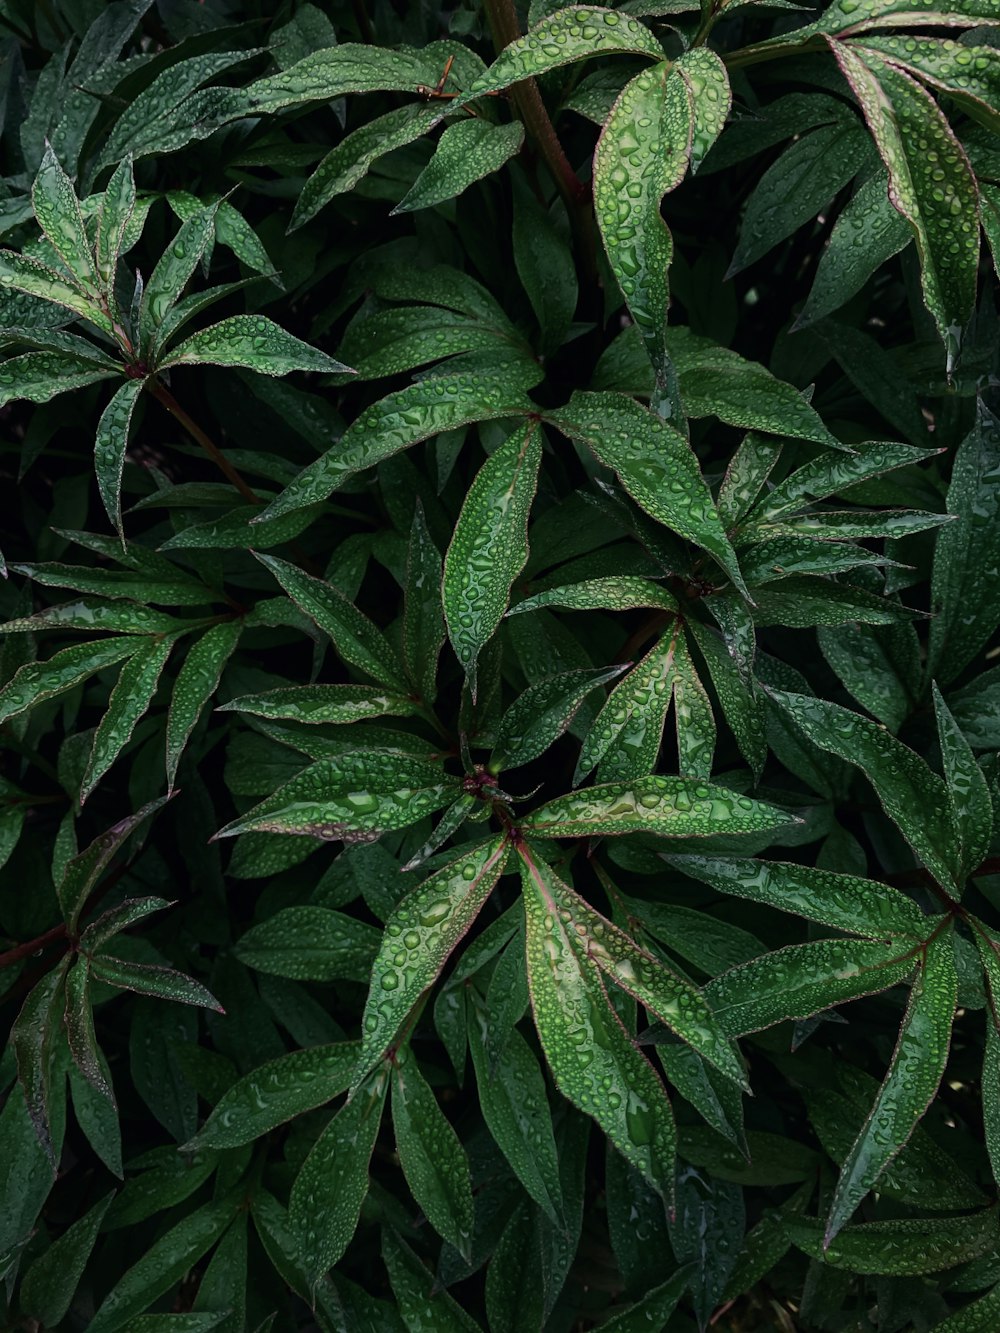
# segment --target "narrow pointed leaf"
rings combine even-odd
[[[258,559],[273,575],[287,594],[331,639],[341,657],[390,689],[406,693],[406,682],[399,668],[398,656],[377,626],[353,606],[350,600],[331,585],[304,573],[291,563],[270,556],[258,555]]]
[[[532,685],[514,700],[501,719],[490,764],[491,770],[496,772],[528,763],[546,751],[568,727],[581,703],[595,688],[620,675],[625,667],[618,666],[608,669],[571,671],[548,677]]]
[[[802,1019],[846,1001],[885,990],[910,976],[918,963],[917,951],[910,941],[833,940],[788,946],[733,969],[710,981],[704,990],[706,1000],[724,1030],[734,1037],[760,1030],[790,1019]]]
[[[46,145],[46,150],[32,187],[32,206],[39,224],[80,287],[86,291],[95,292],[98,284],[97,274],[80,207],[72,183],[61,166],[50,145]]]
[[[795,1246],[812,1257],[832,1267],[854,1273],[893,1276],[916,1276],[951,1268],[992,1252],[997,1238],[997,1213],[995,1207],[956,1217],[912,1218],[867,1223],[845,1228],[829,1246],[824,1245],[823,1222],[810,1218],[785,1216],[784,1230]]]
[[[43,404],[60,394],[112,377],[116,372],[97,366],[91,358],[80,358],[60,352],[36,351],[0,361],[0,407],[17,400]]]
[[[628,1035],[608,999],[597,968],[583,949],[578,949],[556,906],[553,871],[522,852],[527,934],[528,979],[532,1006],[541,1045],[558,1088],[576,1106],[595,1119],[617,1148],[669,1202],[673,1197],[676,1131],[665,1089],[648,1061]]]
[[[223,671],[238,642],[243,626],[242,621],[234,619],[212,626],[192,644],[174,682],[166,725],[166,767],[168,786],[172,791],[181,756],[204,708],[217,688]]]
[[[127,899],[102,914],[84,929],[80,936],[80,952],[85,954],[95,952],[112,937],[149,915],[175,905],[160,897],[149,896],[135,899]]]
[[[512,434],[485,462],[468,492],[444,561],[442,597],[449,638],[470,683],[473,700],[476,696],[477,673],[476,666],[480,652],[498,628],[509,604],[512,585],[528,559],[527,526],[542,454],[541,436],[536,423],[531,423]]]
[[[747,798],[720,786],[678,777],[653,776],[628,782],[602,784],[554,800],[529,815],[518,824],[523,832],[552,837],[578,837],[646,832],[674,838],[746,832],[764,832],[796,821],[775,807]]]
[[[428,531],[422,505],[418,504],[414,512],[407,555],[403,626],[403,655],[408,677],[424,701],[433,702],[437,691],[437,669],[440,652],[446,639],[446,630],[440,597],[429,595],[429,589],[440,589],[442,574],[442,558]]]
[[[994,822],[994,812],[988,784],[967,740],[957,725],[935,683],[932,690],[951,818],[961,851],[961,872],[967,875],[973,872],[990,850]]]
[[[458,1136],[444,1115],[432,1090],[422,1075],[411,1053],[398,1054],[393,1068],[391,1109],[397,1151],[406,1181],[414,1198],[435,1230],[468,1260],[471,1256],[473,1221],[473,1203],[469,1162]]]
[[[260,315],[238,315],[233,316],[194,334],[168,354],[159,364],[162,369],[177,365],[207,364],[244,367],[270,376],[283,376],[295,371],[308,371],[328,373],[344,373],[349,369],[324,353],[288,333],[268,318]]]
[[[593,610],[597,609],[626,610],[644,607],[673,611],[677,611],[677,602],[666,589],[648,579],[626,575],[620,575],[588,580],[551,589],[534,594],[510,608],[506,615],[512,616],[547,607],[575,610]]]
[[[824,1242],[829,1245],[905,1143],[935,1095],[946,1065],[957,998],[957,982],[950,930],[944,930],[928,943],[923,963],[916,978],[890,1067],[875,1103],[842,1168],[827,1221]]]
[[[114,1195],[107,1195],[69,1226],[49,1248],[32,1263],[25,1274],[19,1293],[19,1306],[45,1326],[55,1327],[66,1315],[94,1247],[103,1218]]]
[[[961,887],[957,878],[960,856],[948,808],[946,783],[917,755],[874,722],[841,706],[807,696],[771,690],[770,695],[815,745],[861,768],[871,783],[886,813],[892,818],[916,853],[943,887],[954,890]]]
[[[129,658],[142,649],[145,641],[138,637],[130,636],[75,645],[61,650],[44,662],[30,662],[20,668],[13,678],[0,691],[0,721],[6,721],[42,702],[67,692],[101,670]]]
[[[304,905],[284,908],[244,933],[234,947],[233,952],[245,964],[264,973],[296,979],[326,981],[342,978],[363,981],[367,979],[380,939],[379,932],[371,926],[341,912],[320,906]]]
[[[475,117],[465,120],[460,120],[446,127],[439,140],[433,156],[402,201],[392,210],[393,214],[407,213],[435,205],[457,196],[476,181],[498,170],[521,149],[524,137],[523,124],[517,120],[500,125]]]
[[[338,685],[283,686],[260,694],[241,696],[220,707],[217,711],[241,712],[266,718],[287,719],[306,724],[332,724],[347,723],[379,716],[409,716],[417,711],[414,702],[404,695],[378,691],[368,686]]]
[[[58,900],[69,931],[75,931],[83,908],[98,879],[115,854],[135,829],[166,803],[167,798],[161,798],[146,805],[134,814],[120,821],[98,837],[85,849],[68,862],[57,888]]]
[[[90,968],[85,958],[80,957],[66,975],[65,1025],[70,1052],[77,1067],[90,1084],[114,1106],[115,1102],[113,1091],[105,1078],[100,1059],[95,1030],[90,995]]]
[[[118,260],[122,252],[126,231],[133,216],[136,203],[136,191],[131,156],[125,156],[117,165],[105,188],[101,209],[98,219],[95,253],[97,269],[102,283],[110,294],[113,290]]]
[[[346,431],[340,442],[303,470],[260,515],[269,519],[326,499],[352,476],[423,440],[474,421],[526,415],[535,409],[515,384],[508,384],[502,378],[480,374],[457,374],[420,381],[394,393],[362,412]]]
[[[95,440],[95,470],[103,503],[113,526],[118,533],[122,534],[121,502],[120,495],[122,477],[132,415],[143,389],[143,380],[129,380],[118,389],[100,417]]]
[[[377,1070],[331,1120],[311,1150],[292,1185],[289,1208],[289,1221],[298,1241],[300,1259],[312,1287],[341,1258],[353,1236],[368,1187],[369,1165],[381,1119],[389,1083],[389,1070],[384,1067]]]
[[[206,988],[189,976],[169,968],[123,961],[110,955],[99,955],[90,960],[93,976],[114,987],[209,1009],[222,1013],[224,1009]]]
[[[382,1252],[399,1312],[408,1330],[434,1330],[434,1333],[481,1333],[481,1328],[453,1297],[435,1281],[433,1276],[411,1250],[387,1226],[382,1233]]]
[[[436,981],[453,950],[469,930],[503,872],[509,850],[505,839],[495,837],[475,846],[424,881],[400,902],[388,919],[371,975],[371,986],[362,1021],[362,1048],[354,1084],[356,1088],[388,1051],[419,998]],[[405,964],[396,961],[403,945]]]
[[[297,1116],[326,1104],[348,1087],[358,1056],[358,1042],[341,1042],[292,1052],[261,1065],[237,1081],[221,1098],[200,1130],[185,1147],[185,1151],[218,1150],[231,1149],[253,1141]]]
[[[516,1027],[509,1031],[495,1061],[488,1057],[489,1021],[484,1005],[470,989],[469,1039],[483,1118],[494,1140],[529,1195],[556,1224],[562,1220],[563,1202],[558,1159],[544,1077],[534,1054]]]
[[[859,483],[900,467],[915,464],[937,452],[937,449],[919,449],[908,445],[879,441],[852,446],[853,453],[825,453],[794,471],[765,497],[750,517],[747,529],[804,507],[811,501],[824,499]]]
[[[70,959],[66,957],[30,990],[10,1031],[10,1040],[16,1064],[18,1080],[35,1133],[50,1162],[54,1174],[57,1164],[51,1127],[52,1113],[51,1109],[53,1046],[58,1036],[64,1003],[65,979]]]
[[[689,444],[677,430],[631,399],[621,394],[576,392],[568,406],[548,418],[567,435],[588,445],[601,463],[615,471],[629,494],[653,518],[708,552],[742,591],[743,584],[736,558]]]
[[[803,865],[746,858],[686,856],[665,854],[664,859],[684,874],[708,884],[718,891],[750,899],[840,930],[881,940],[890,935],[920,940],[927,938],[930,920],[915,903],[902,892],[883,883]]]
[[[675,679],[675,661],[678,629],[675,624],[611,692],[583,741],[573,780],[578,784],[599,764],[599,776],[603,781],[645,778],[656,769]]]
[[[201,209],[184,223],[155,266],[143,291],[139,317],[139,343],[144,347],[181,296],[185,286],[199,264],[207,246],[213,241],[215,229],[215,205]]]
[[[54,270],[26,255],[20,255],[8,250],[0,250],[0,287],[25,293],[64,308],[113,335],[113,321],[101,310],[95,298],[89,297]]]
[[[221,838],[251,832],[270,832],[349,842],[371,842],[390,830],[405,828],[452,801],[458,783],[433,761],[405,757],[397,753],[376,751],[368,753],[346,753],[335,759],[318,760],[247,813],[223,827],[214,837]]]
[[[109,702],[96,731],[80,794],[81,804],[95,788],[127,744],[137,723],[151,705],[160,677],[175,643],[173,635],[148,639],[126,662],[112,691]]]

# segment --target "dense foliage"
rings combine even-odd
[[[761,0],[627,0],[616,8],[292,0],[1,0],[0,303],[4,572],[0,669],[0,997],[11,1034],[2,1063],[0,1254],[11,1330],[395,1333],[777,1329],[994,1333],[1000,1323],[1000,859],[994,837],[1000,778],[1000,424],[990,411],[1000,358],[1000,8],[996,0],[840,0],[815,10]]]

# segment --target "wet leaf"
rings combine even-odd
[[[234,948],[235,955],[249,966],[266,973],[301,980],[329,980],[344,978],[362,981],[367,979],[380,939],[379,933],[370,926],[338,911],[318,906],[286,907],[242,935]]]
[[[95,444],[95,470],[102,499],[112,525],[118,533],[122,533],[120,490],[132,416],[143,388],[143,380],[129,380],[118,389],[99,419]]]
[[[507,768],[515,768],[530,762],[546,751],[567,729],[582,702],[595,688],[620,675],[625,667],[613,667],[606,670],[584,670],[560,673],[536,682],[515,699],[500,720],[490,767],[491,771],[498,773]]]
[[[294,337],[265,316],[237,315],[224,320],[191,336],[160,361],[159,370],[178,365],[206,364],[244,367],[270,376],[281,376],[297,371],[336,373],[348,372],[349,368],[306,343]]]
[[[216,690],[228,660],[236,648],[243,626],[241,621],[234,619],[212,626],[192,644],[174,682],[167,719],[166,766],[168,785],[172,791],[181,756],[208,701]]]
[[[80,793],[81,803],[91,794],[127,744],[137,723],[151,705],[160,677],[175,643],[173,635],[147,639],[125,662],[95,734]]]
[[[476,117],[450,124],[441,135],[432,158],[409,191],[393,210],[394,214],[406,213],[435,205],[463,193],[471,184],[496,171],[521,149],[525,130],[519,120],[498,126]]]
[[[64,1318],[82,1277],[105,1214],[114,1196],[110,1193],[72,1223],[44,1253],[34,1260],[24,1277],[19,1297],[21,1307],[45,1325],[54,1326]]]
[[[170,968],[123,961],[110,955],[97,955],[91,959],[91,970],[94,977],[114,987],[213,1010],[220,1013],[224,1012],[221,1005],[207,989],[191,977]]]

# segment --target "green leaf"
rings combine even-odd
[[[747,898],[837,929],[878,940],[890,935],[922,941],[927,936],[930,920],[913,901],[889,885],[843,873],[791,863],[742,858],[689,856],[664,853],[662,858],[684,874],[712,886],[717,891]]]
[[[407,213],[435,205],[460,195],[473,183],[498,170],[512,157],[520,151],[524,138],[524,126],[518,119],[503,125],[495,125],[476,116],[447,126],[440,138],[431,159],[400,203],[392,210],[392,214]]]
[[[440,764],[390,751],[346,753],[337,758],[315,762],[244,815],[224,826],[213,837],[222,838],[255,831],[288,834],[354,843],[373,842],[385,832],[407,827],[450,802],[457,793],[456,780],[442,770]]]
[[[232,619],[212,626],[192,644],[174,682],[166,725],[166,769],[169,790],[173,790],[180,758],[205,706],[216,690],[223,671],[239,640],[243,627],[242,620]]]
[[[183,1279],[185,1275],[220,1238],[236,1214],[239,1200],[231,1198],[208,1203],[187,1216],[159,1237],[139,1260],[130,1267],[105,1298],[88,1326],[95,1333],[113,1333],[136,1326],[135,1317],[145,1310],[161,1295]]]
[[[886,629],[867,629],[859,625],[849,625],[839,629],[822,628],[817,632],[822,655],[851,694],[895,735],[915,706],[920,684],[919,648],[914,629],[903,626]]]
[[[305,183],[296,201],[288,228],[289,233],[296,230],[310,220],[337,195],[348,192],[365,177],[375,161],[386,154],[406,145],[423,136],[440,117],[440,108],[433,103],[426,105],[407,104],[364,123],[347,135],[325,156]]]
[[[99,328],[111,336],[114,332],[113,321],[100,308],[96,300],[80,290],[57,272],[31,257],[0,249],[0,288],[24,293],[62,307]]]
[[[558,1159],[544,1077],[534,1054],[516,1026],[508,1032],[494,1062],[489,1057],[490,1022],[486,1008],[473,988],[466,991],[469,1008],[468,1034],[483,1118],[492,1137],[528,1194],[557,1225],[562,1221],[563,1201]]]
[[[145,640],[132,636],[78,644],[61,650],[43,663],[30,662],[21,667],[0,692],[0,721],[6,721],[44,701],[65,693],[101,670],[131,657],[143,648]]]
[[[587,444],[601,463],[615,471],[625,489],[647,514],[708,552],[726,572],[739,590],[745,590],[736,558],[689,444],[677,430],[624,394],[575,392],[569,405],[547,418],[569,437]]]
[[[302,611],[311,618],[322,631],[329,635],[339,656],[390,689],[405,694],[408,686],[399,666],[398,655],[378,627],[333,586],[302,572],[297,566],[275,557],[257,554],[258,558]]]
[[[44,403],[58,395],[112,377],[116,372],[99,367],[91,358],[80,358],[60,352],[37,351],[0,361],[0,407],[17,400]]]
[[[767,494],[743,526],[744,535],[756,530],[766,536],[775,519],[787,521],[785,516],[805,507],[810,502],[841,493],[858,484],[894,469],[917,463],[937,451],[933,449],[918,449],[907,445],[880,441],[853,445],[851,454],[839,453],[825,453],[794,471]],[[816,521],[816,515],[806,515],[803,522]]]
[[[626,575],[619,575],[587,580],[554,588],[532,595],[509,609],[507,617],[546,607],[560,608],[570,610],[594,610],[598,609],[627,610],[638,608],[653,608],[677,612],[677,603],[668,591],[648,579]]]
[[[224,1014],[223,1007],[206,988],[189,976],[170,968],[124,961],[110,955],[99,955],[91,958],[91,969],[93,976],[114,987],[213,1010]]]
[[[791,1019],[803,1019],[842,1002],[884,990],[909,977],[918,963],[918,950],[908,942],[833,939],[788,946],[733,969],[710,981],[704,990],[705,998],[722,1027],[733,1038]]]
[[[371,987],[362,1020],[363,1038],[354,1087],[385,1057],[420,997],[439,977],[451,953],[471,927],[504,870],[509,849],[506,839],[497,837],[478,844],[422,882],[399,903],[388,918],[371,975]]]
[[[847,43],[830,41],[834,54],[860,105],[873,138],[889,173],[890,200],[912,229],[920,259],[924,299],[945,344],[949,376],[955,364],[965,328],[974,310],[979,250],[978,189],[968,159],[936,102],[908,74],[871,56],[866,59]]]
[[[503,378],[481,374],[442,375],[404,387],[363,411],[345,432],[339,443],[303,470],[259,516],[267,519],[322,501],[352,477],[411,445],[468,423],[529,414],[535,409],[515,384],[507,384]]]
[[[937,687],[934,683],[932,691],[952,822],[961,852],[960,875],[968,875],[974,872],[989,851],[994,823],[994,813],[988,785],[968,742],[956,723]]]
[[[118,389],[100,417],[95,440],[95,471],[102,500],[113,527],[122,536],[122,526],[120,492],[131,419],[144,386],[142,379],[128,380]]]
[[[1000,131],[1000,112],[996,106],[1000,92],[1000,64],[994,47],[933,37],[909,37],[880,36],[876,33],[851,42],[852,46],[881,57],[894,66],[944,92],[970,116],[994,132]]]
[[[106,185],[98,218],[95,252],[96,266],[104,290],[112,297],[119,258],[123,251],[127,229],[134,216],[136,204],[136,190],[131,156],[126,155],[119,162]]]
[[[784,1231],[798,1249],[832,1267],[856,1273],[896,1276],[921,1275],[953,1267],[991,1252],[996,1244],[997,1218],[995,1207],[956,1217],[914,1218],[873,1222],[845,1228],[829,1246],[824,1245],[823,1223],[811,1218],[785,1216]]]
[[[763,698],[754,681],[748,685],[725,645],[711,630],[695,621],[689,621],[686,626],[708,667],[708,673],[727,723],[741,751],[758,781],[766,761],[767,751]]]
[[[62,168],[51,146],[47,144],[45,153],[32,187],[32,206],[40,226],[80,288],[92,293],[97,291],[98,278],[80,207],[72,183]]]
[[[865,138],[853,117],[814,129],[795,140],[762,175],[750,197],[742,222],[739,242],[727,275],[732,276],[753,264],[806,223],[811,222],[870,159]]]
[[[433,702],[437,692],[437,670],[440,653],[446,638],[446,630],[441,602],[438,596],[429,596],[429,589],[440,589],[442,576],[442,560],[427,528],[422,505],[418,503],[414,512],[407,555],[403,626],[403,655],[407,676],[424,702]]]
[[[626,667],[616,666],[608,669],[582,670],[559,673],[536,682],[515,699],[500,719],[489,767],[495,773],[529,763],[547,750],[567,729],[582,702],[595,688],[620,675]]]
[[[294,978],[325,981],[341,978],[366,981],[381,938],[380,933],[372,927],[337,911],[319,906],[300,906],[284,908],[243,934],[234,947],[234,954],[249,966],[266,973]]]
[[[391,1106],[397,1153],[410,1191],[432,1226],[469,1261],[471,1254],[473,1223],[473,1203],[469,1162],[458,1136],[442,1112],[434,1093],[421,1074],[416,1061],[407,1048],[397,1054],[393,1069]]]
[[[103,871],[131,834],[152,814],[164,805],[168,798],[164,797],[149,803],[132,815],[120,821],[92,841],[86,849],[68,861],[57,887],[57,896],[68,930],[75,933],[83,907]]]
[[[665,722],[676,681],[676,648],[681,631],[676,619],[670,629],[611,692],[584,738],[574,774],[574,784],[580,784],[598,763],[602,781],[644,778],[655,771],[661,747]]]
[[[10,1031],[10,1042],[15,1057],[18,1079],[35,1133],[48,1158],[54,1175],[57,1163],[51,1128],[52,1110],[54,1044],[58,1039],[64,1005],[65,978],[70,960],[68,955],[30,990]]]
[[[368,1186],[369,1164],[381,1119],[389,1083],[389,1070],[384,1066],[376,1070],[329,1122],[306,1158],[292,1186],[288,1218],[299,1245],[299,1257],[311,1286],[315,1286],[320,1277],[340,1259],[352,1239]]]
[[[230,1149],[254,1141],[295,1117],[324,1105],[348,1088],[357,1061],[359,1046],[357,1042],[341,1042],[292,1052],[262,1064],[236,1082],[221,1098],[200,1130],[184,1147],[185,1152]]]
[[[408,716],[418,712],[413,700],[403,695],[378,691],[368,686],[338,685],[283,686],[261,694],[241,696],[219,707],[218,712],[233,711],[269,718],[293,720],[305,724],[332,724],[347,723],[379,716]]]
[[[84,929],[80,937],[80,952],[93,953],[116,934],[149,915],[175,905],[160,897],[150,896],[136,899],[127,899],[102,914]]]
[[[527,526],[542,454],[542,440],[534,421],[514,432],[484,463],[468,492],[444,561],[442,597],[449,638],[468,679],[473,701],[477,693],[477,658],[499,626],[509,605],[512,585],[528,559]]]
[[[663,60],[638,74],[625,87],[602,130],[594,156],[595,211],[608,259],[631,315],[639,329],[654,372],[653,407],[658,416],[675,418],[675,429],[683,430],[675,378],[665,343],[667,311],[669,301],[668,272],[673,256],[673,240],[659,210],[664,194],[678,186],[688,169],[693,132],[692,97],[688,83]]]
[[[796,821],[777,808],[740,795],[721,786],[679,777],[652,776],[629,782],[607,783],[554,799],[518,822],[522,832],[551,837],[579,837],[646,832],[674,838],[768,831]]]
[[[203,605],[216,599],[206,588],[160,557],[166,567],[158,566],[155,572],[144,571],[137,565],[125,570],[92,568],[55,563],[11,565],[13,571],[26,575],[42,586],[66,588],[103,597],[129,599],[144,603],[150,602],[171,605]],[[156,553],[144,552],[142,560],[157,561]],[[114,542],[114,555],[124,557],[122,547]],[[134,555],[136,548],[132,547],[130,554]],[[102,555],[111,553],[100,549]]]
[[[660,963],[651,953],[642,949],[623,931],[597,912],[578,894],[549,870],[545,878],[546,895],[554,902],[567,934],[592,962],[623,990],[641,1003],[648,1012],[696,1050],[706,1060],[732,1081],[749,1090],[742,1067],[727,1037],[715,1022],[712,1012],[696,988]]]
[[[390,1228],[385,1227],[382,1233],[382,1253],[400,1313],[409,1332],[434,1329],[434,1333],[481,1333],[480,1327],[449,1293],[435,1282],[434,1278],[408,1246],[404,1244]]]
[[[894,208],[889,198],[887,177],[884,171],[878,170],[863,183],[839,215],[820,259],[809,295],[795,325],[796,329],[802,329],[845,305],[885,263],[904,248],[912,238],[912,234],[901,214]]]
[[[933,1099],[945,1069],[957,999],[957,982],[950,929],[929,939],[923,961],[916,978],[890,1067],[875,1103],[842,1168],[827,1222],[824,1241],[827,1246],[848,1220],[905,1143]]]
[[[600,1326],[604,1333],[644,1333],[648,1328],[665,1327],[681,1298],[691,1278],[691,1270],[686,1266],[666,1281],[651,1289],[639,1300],[622,1312],[615,1314]]]
[[[941,1333],[991,1333],[1000,1314],[1000,1283],[984,1296],[970,1303],[935,1326]]]
[[[221,1324],[221,1333],[237,1333],[246,1328],[246,1320],[248,1293],[252,1299],[253,1289],[248,1292],[248,1219],[244,1210],[233,1222],[223,1236],[209,1263],[201,1275],[194,1307],[198,1310],[223,1308],[223,1315],[213,1314],[209,1317]]]
[[[113,1091],[104,1074],[96,1038],[90,995],[90,967],[85,958],[79,958],[66,975],[64,1023],[70,1052],[77,1067],[92,1086],[114,1106],[115,1102]]]
[[[919,858],[944,888],[959,891],[962,886],[958,876],[959,852],[948,808],[946,784],[920,757],[877,724],[845,708],[820,699],[770,689],[768,693],[815,745],[862,769],[889,817],[894,821]]]
[[[206,364],[243,367],[270,376],[280,377],[295,371],[307,371],[331,373],[350,373],[349,368],[308,344],[296,338],[262,315],[237,315],[223,320],[191,336],[159,362],[159,370],[178,365]]]
[[[540,1041],[558,1089],[577,1107],[595,1119],[617,1148],[669,1202],[673,1198],[676,1131],[666,1091],[650,1064],[629,1037],[609,1001],[596,966],[560,916],[556,901],[560,888],[550,868],[520,848],[527,929],[527,956],[530,997]]]
[[[956,450],[948,497],[948,512],[959,516],[937,535],[930,597],[936,615],[931,622],[927,666],[928,674],[944,685],[956,678],[988,640],[1000,619],[1000,421],[980,401],[975,425]]]
[[[93,791],[127,744],[137,723],[151,705],[161,674],[176,640],[172,635],[148,639],[130,656],[123,666],[95,734],[80,793],[81,804]]]
[[[114,1195],[108,1194],[69,1226],[55,1242],[31,1264],[24,1277],[19,1294],[20,1307],[44,1325],[55,1326],[65,1317],[96,1242],[103,1218]]]
[[[155,266],[143,291],[139,314],[138,334],[141,348],[147,348],[151,338],[178,300],[206,250],[214,239],[216,205],[202,208],[184,223]]]
[[[539,351],[543,357],[553,353],[565,342],[578,302],[579,288],[573,254],[560,226],[564,213],[553,215],[543,208],[530,189],[515,182],[512,240],[515,265],[540,329]]]

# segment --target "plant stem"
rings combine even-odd
[[[67,929],[65,923],[61,923],[32,940],[23,943],[14,947],[0,955],[0,969],[10,966],[40,950],[47,945],[65,937]]]
[[[227,479],[232,484],[242,497],[252,504],[259,505],[263,502],[255,493],[209,437],[181,406],[167,388],[159,380],[153,379],[148,382],[149,392],[184,428],[191,436],[206,452]]]
[[[579,179],[567,157],[546,109],[535,78],[528,78],[512,86],[510,93],[519,116],[545,162],[565,203],[585,274],[589,282],[596,279],[596,255],[593,231],[593,217],[590,188]],[[485,7],[497,55],[522,35],[513,0],[485,0]]]

